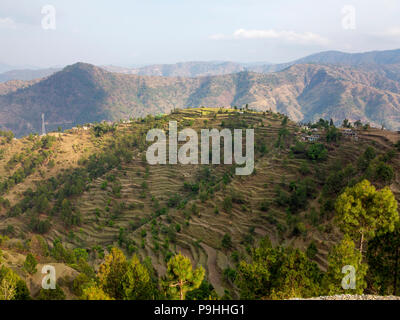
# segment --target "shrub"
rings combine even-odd
[[[323,144],[320,144],[316,143],[318,144],[313,144],[308,148],[307,155],[309,159],[317,161],[321,161],[326,160],[328,151],[327,150]]]
[[[228,249],[232,246],[232,242],[231,237],[229,234],[225,234],[223,237],[222,241],[221,242],[222,247]]]
[[[229,196],[225,198],[223,202],[223,209],[228,213],[230,213],[232,210],[232,197]]]

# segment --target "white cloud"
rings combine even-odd
[[[232,35],[216,34],[210,36],[210,39],[216,40],[227,39],[272,39],[283,40],[288,42],[292,42],[302,44],[316,44],[325,45],[329,43],[329,40],[317,34],[310,32],[299,33],[292,31],[284,31],[286,30],[278,31],[273,29],[265,30],[255,30],[237,29]]]
[[[12,18],[8,17],[4,18],[0,18],[0,28],[13,29],[17,28],[16,27],[16,24],[14,20]]]
[[[393,27],[388,29],[384,32],[380,34],[387,37],[399,37],[400,35],[400,27]]]
[[[393,26],[382,31],[374,32],[369,33],[368,35],[374,38],[376,42],[377,39],[383,41],[394,43],[398,43],[400,40],[400,27]]]

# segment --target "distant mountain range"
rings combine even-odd
[[[135,117],[168,112],[176,108],[207,106],[213,107],[242,106],[246,104],[257,110],[272,110],[287,114],[295,121],[317,120],[321,117],[335,120],[338,124],[345,118],[355,121],[359,119],[377,126],[384,124],[389,129],[400,129],[400,64],[390,65],[361,65],[357,67],[313,64],[300,64],[291,66],[279,72],[262,74],[247,71],[224,75],[199,77],[195,78],[143,76],[107,72],[103,69],[89,64],[77,63],[43,79],[30,82],[16,81],[0,85],[0,128],[13,130],[17,136],[25,135],[31,132],[40,132],[41,125],[40,113],[45,113],[49,131],[61,126],[65,128],[89,122]]]
[[[0,83],[15,80],[19,80],[28,81],[32,80],[46,77],[51,75],[61,70],[60,68],[50,68],[46,69],[37,69],[39,70],[27,69],[13,70],[5,72],[0,74]]]
[[[346,53],[338,51],[328,51],[314,54],[291,62],[279,64],[274,64],[262,62],[252,63],[245,63],[222,61],[214,61],[206,62],[202,61],[184,62],[173,64],[157,64],[140,67],[131,68],[115,66],[99,66],[109,72],[150,76],[179,77],[193,77],[221,75],[247,71],[251,72],[266,73],[281,71],[290,66],[297,64],[308,64],[312,63],[355,66],[376,64],[379,65],[387,65],[400,63],[400,49],[396,50],[380,51],[375,51],[363,53]],[[11,70],[12,67],[0,64],[0,79],[0,83],[12,80],[21,80],[28,81],[49,76],[61,70],[61,68],[35,69],[23,69]]]
[[[155,76],[178,77],[192,77],[227,74],[245,71],[263,73],[275,72],[283,70],[288,67],[297,64],[308,64],[312,63],[356,66],[373,64],[384,65],[400,63],[400,49],[395,50],[381,51],[375,51],[363,53],[346,53],[338,51],[328,51],[314,54],[291,62],[279,64],[263,63],[212,62],[187,62],[172,64],[159,64],[136,68],[124,68],[109,66],[102,67],[108,71],[131,74]]]

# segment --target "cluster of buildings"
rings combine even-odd
[[[301,140],[307,142],[315,142],[320,140],[322,136],[319,129],[317,128],[310,128],[307,126],[302,126]],[[343,136],[343,137],[358,141],[359,139],[358,133],[354,130],[350,128],[345,128],[347,129],[340,129]],[[303,133],[306,132],[308,133]]]
[[[81,127],[74,127],[70,129],[73,131],[79,131],[80,129],[85,131],[89,130],[90,126],[83,126]]]
[[[316,128],[312,128],[312,129],[307,126],[303,126],[302,129],[307,132],[311,132],[311,134],[307,134],[305,133],[301,134],[301,139],[302,141],[311,142],[315,142],[319,140],[320,140],[321,136],[319,133],[319,130]]]
[[[344,136],[355,140],[358,141],[358,136],[357,132],[352,129],[348,128],[342,131],[342,133]]]

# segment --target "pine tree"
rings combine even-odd
[[[125,256],[122,251],[116,248],[112,248],[110,253],[105,257],[105,261],[100,265],[98,273],[99,282],[101,287],[103,291],[111,297],[117,299],[123,299],[123,290],[121,281],[126,272],[128,268],[128,264]]]
[[[398,225],[394,232],[391,232],[376,236],[368,242],[368,248],[366,256],[369,267],[367,276],[370,289],[374,291],[378,291],[380,295],[385,295],[389,294],[398,295],[400,294],[399,285],[400,287],[400,228]]]
[[[374,186],[367,180],[363,181],[350,188],[346,188],[344,192],[339,196],[336,202],[335,207],[337,214],[336,219],[343,232],[350,235],[354,239],[359,242],[359,250],[362,255],[365,240],[374,236],[378,228],[381,231],[393,231],[396,223],[399,219],[399,215],[397,209],[397,202],[393,194],[387,186],[381,190],[376,190]]]
[[[27,272],[31,274],[35,274],[37,271],[36,267],[37,265],[37,261],[35,257],[30,253],[26,256],[26,258],[24,264],[24,268]]]
[[[203,280],[205,273],[204,267],[200,266],[194,270],[190,259],[186,257],[179,253],[170,259],[167,265],[167,272],[163,282],[163,285],[168,297],[173,299],[177,299],[184,300],[187,292],[199,288]]]
[[[365,276],[368,268],[366,264],[360,263],[361,259],[361,253],[357,250],[353,241],[348,235],[345,235],[343,240],[337,245],[332,248],[328,256],[328,268],[324,276],[323,283],[324,292],[328,295],[345,294],[362,294],[366,286]],[[348,274],[342,272],[346,270],[342,268],[346,266],[350,266],[354,268],[355,274],[355,289],[345,289],[342,285],[343,280]]]
[[[317,265],[309,260],[304,253],[297,249],[287,249],[281,266],[278,273],[276,282],[270,296],[275,299],[286,299],[298,297],[299,298],[306,298],[320,295],[319,294],[322,274]]]
[[[127,271],[124,276],[122,280],[122,284],[124,296],[124,299],[131,300],[149,300],[154,298],[154,290],[151,278],[147,268],[141,264],[137,256],[134,255],[128,266]]]
[[[236,283],[239,289],[241,299],[247,299],[252,300],[270,296],[272,284],[272,274],[278,271],[279,261],[283,254],[283,252],[281,248],[274,249],[269,239],[265,238],[260,243],[260,247],[253,249],[252,256],[252,263],[247,263],[246,261],[242,261],[239,263]]]

